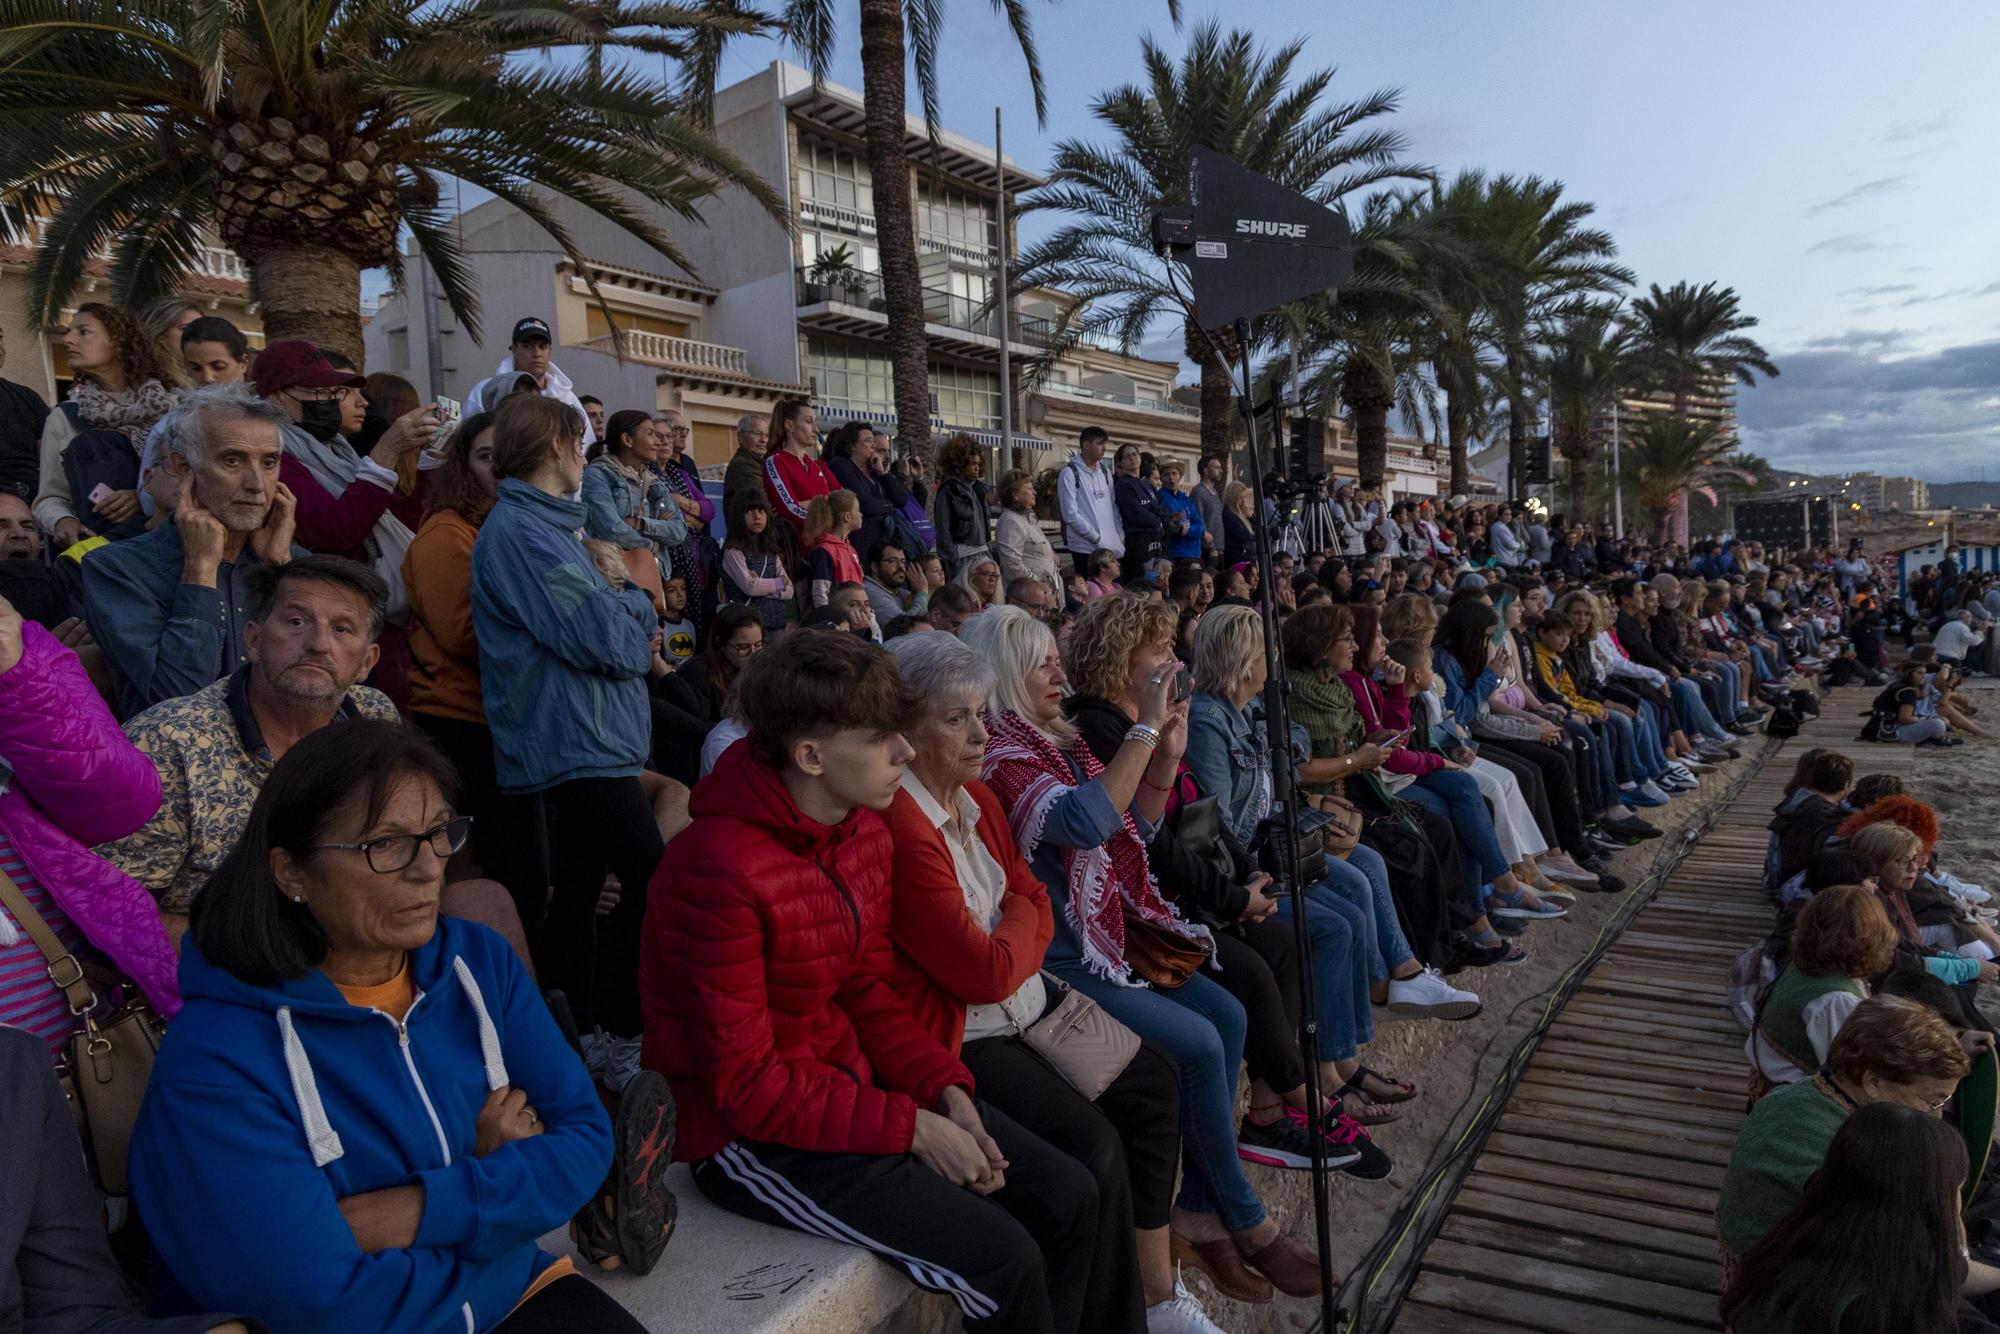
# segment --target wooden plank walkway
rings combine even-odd
[[[1725,1009],[1727,978],[1734,958],[1769,930],[1775,913],[1758,887],[1767,843],[1766,825],[1802,750],[1832,748],[1855,757],[1858,772],[1910,772],[1914,749],[1854,742],[1856,690],[1833,695],[1820,718],[1771,755],[1590,973],[1551,1025],[1456,1196],[1393,1323],[1395,1334],[1694,1334],[1720,1329],[1713,1213],[1730,1151],[1744,1118],[1744,1033]]]

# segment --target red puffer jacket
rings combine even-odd
[[[676,838],[650,889],[639,976],[645,1027],[643,1064],[669,1077],[680,1113],[675,1155],[684,1161],[709,1157],[738,1136],[816,1151],[891,1154],[909,1151],[919,1108],[930,1108],[951,1085],[973,1089],[971,1074],[917,1020],[889,985],[891,836],[879,815],[859,809],[831,828],[804,816],[775,772],[739,741],[691,795],[692,824]]]

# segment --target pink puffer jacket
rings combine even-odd
[[[89,851],[92,846],[131,834],[152,817],[161,802],[161,783],[153,763],[127,739],[96,692],[77,657],[38,624],[24,624],[22,660],[0,676],[0,758],[13,772],[0,791],[0,831],[62,910],[114,967],[133,980],[158,1013],[169,1018],[181,1008],[175,977],[178,963],[150,893],[140,884]]]

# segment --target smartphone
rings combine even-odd
[[[462,419],[462,405],[460,401],[446,396],[439,396],[434,402],[441,423],[434,433],[429,448],[433,453],[441,452]]]
[[[1399,748],[1405,745],[1413,732],[1413,726],[1403,729],[1380,744],[1382,749],[1392,749]]]
[[[1169,672],[1173,671],[1174,687],[1172,701],[1177,703],[1190,698],[1192,691],[1192,680],[1191,671],[1185,667],[1180,667],[1176,670],[1169,668],[1163,669],[1151,678],[1153,684],[1161,684],[1167,680]]]
[[[94,508],[100,505],[114,493],[114,489],[104,483],[99,483],[87,496],[88,503]]]

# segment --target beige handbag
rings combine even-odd
[[[1140,1037],[1109,1014],[1088,997],[1045,973],[1044,982],[1060,993],[1060,999],[1046,1010],[1042,1018],[1022,1032],[1027,1045],[1047,1060],[1086,1100],[1095,1101],[1123,1072],[1139,1049]]]
[[[6,871],[0,871],[0,901],[45,957],[49,979],[64,993],[72,1013],[80,1019],[84,1028],[72,1038],[57,1073],[99,1187],[109,1196],[129,1195],[127,1156],[134,1127],[165,1025],[143,999],[134,999],[101,1019],[94,1015],[99,1002],[80,960],[70,953]]]

